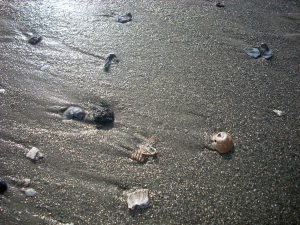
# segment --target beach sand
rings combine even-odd
[[[300,2],[291,0],[262,1],[227,0],[224,8],[217,8],[214,1],[178,0],[160,1],[89,1],[85,0],[71,1],[16,1],[0,0],[0,88],[6,90],[0,96],[0,179],[6,181],[10,187],[8,192],[0,196],[0,224],[62,224],[66,223],[83,224],[300,224],[300,175],[299,165],[300,54]],[[94,125],[75,121],[66,121],[49,109],[54,106],[77,105],[87,109],[104,102],[108,103],[115,113],[115,122],[113,127],[98,129]],[[206,147],[208,136],[221,131],[228,132],[234,137],[235,149],[231,155],[223,156]],[[128,211],[125,192],[138,188],[149,189],[150,208],[140,211]],[[129,159],[132,153],[153,136],[157,139],[155,147],[159,153],[158,160],[150,160],[143,165]],[[264,42],[272,49],[274,56],[271,60],[250,59],[243,49],[259,45]],[[41,162],[33,163],[25,157],[26,152],[35,146],[46,156]],[[37,191],[36,197],[26,197],[21,191],[22,186],[18,180],[31,179],[30,187]],[[121,14],[132,12],[133,22],[122,24],[116,22],[116,18],[105,15]],[[114,53],[120,61],[112,65],[108,72],[103,71],[104,59],[110,53]],[[29,45],[28,38],[33,34],[42,35],[43,39],[38,45]],[[272,110],[285,111],[285,116],[277,116]]]

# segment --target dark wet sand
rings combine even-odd
[[[9,192],[0,197],[0,224],[60,224],[64,223],[85,224],[300,224],[299,169],[300,69],[299,42],[300,6],[299,1],[274,0],[268,1],[255,0],[251,1],[233,0],[225,2],[225,8],[217,8],[213,1],[92,1],[15,1],[1,0],[0,5],[0,88],[5,89],[5,93],[0,95],[0,178],[7,181],[10,186]],[[63,122],[61,118],[48,111],[51,106],[79,105],[87,109],[104,101],[108,102],[115,111],[116,120],[113,128],[98,130],[93,125],[77,122]],[[231,132],[236,143],[234,155],[229,159],[205,148],[205,137],[219,131]],[[125,192],[134,188],[149,188],[151,208],[136,214],[128,212]],[[158,162],[150,160],[147,164],[140,164],[130,160],[130,156],[139,144],[143,144],[151,135],[159,138],[155,146],[160,153]],[[274,53],[274,58],[270,61],[249,59],[242,49],[258,45],[263,42],[267,43]],[[36,197],[26,199],[15,179],[31,178],[31,186],[39,193]],[[133,22],[129,24],[117,24],[114,18],[101,16],[112,12],[133,13]],[[45,156],[45,160],[35,164],[25,158],[25,152],[36,146]],[[104,58],[113,51],[120,60],[107,73],[103,71]],[[30,32],[41,34],[45,39],[34,47],[27,42]],[[286,115],[278,118],[273,109],[285,111]],[[41,71],[43,64],[50,65],[49,70]]]

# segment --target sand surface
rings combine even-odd
[[[299,168],[300,70],[300,2],[295,0],[231,0],[225,1],[225,8],[217,8],[214,1],[188,0],[99,1],[76,0],[20,1],[0,0],[0,88],[6,91],[0,94],[0,178],[9,184],[9,191],[0,197],[0,224],[108,224],[300,224],[300,172]],[[111,127],[97,129],[94,125],[73,121],[65,121],[51,110],[53,106],[77,105],[87,109],[105,102],[115,111],[115,124]],[[228,158],[206,148],[207,137],[220,130],[231,133],[235,142],[235,150]],[[132,212],[128,211],[125,193],[136,188],[149,188],[150,207],[142,211]],[[158,160],[150,160],[144,165],[130,159],[131,154],[152,136],[156,137],[155,147],[159,153]],[[270,61],[250,59],[243,49],[259,45],[264,42],[273,50],[274,56]],[[38,148],[46,157],[39,163],[30,162],[24,155],[33,147]],[[36,197],[25,197],[20,182],[26,178],[31,179],[30,187],[37,191]],[[108,73],[103,70],[104,60],[109,53],[115,53],[120,62],[112,65]],[[125,24],[117,23],[115,18],[108,15],[121,14],[132,12],[133,21]],[[42,35],[43,41],[37,45],[29,45],[28,38],[33,34]],[[274,109],[286,112],[284,116],[276,116]]]

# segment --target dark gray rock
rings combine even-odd
[[[113,123],[114,121],[114,113],[110,108],[106,107],[98,106],[99,107],[94,107],[92,112],[95,124],[104,124]]]
[[[32,37],[27,41],[31,44],[34,45],[35,45],[41,42],[42,41],[42,37],[40,36],[34,36]]]
[[[111,53],[112,54],[109,54],[105,61],[104,68],[105,71],[108,71],[110,67],[113,62],[113,61],[118,62],[117,58],[115,54]]]
[[[63,114],[63,117],[66,119],[81,121],[83,121],[86,115],[86,114],[85,110],[79,107],[73,106],[69,107]]]
[[[6,182],[4,181],[0,181],[0,194],[3,194],[8,190],[8,186]]]

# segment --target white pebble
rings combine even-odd
[[[50,66],[46,64],[44,65],[40,68],[42,71],[48,70],[50,67]]]
[[[275,110],[277,109],[273,110],[273,112],[277,114],[278,116],[282,116],[285,115],[285,112],[284,112],[280,110]]]
[[[4,94],[5,93],[5,89],[0,89],[0,94]]]
[[[33,188],[29,188],[24,190],[23,188],[23,190],[26,196],[29,197],[34,197],[37,193]]]
[[[26,157],[34,161],[38,160],[39,159],[43,158],[43,154],[41,153],[40,152],[38,148],[34,147],[26,154]]]

